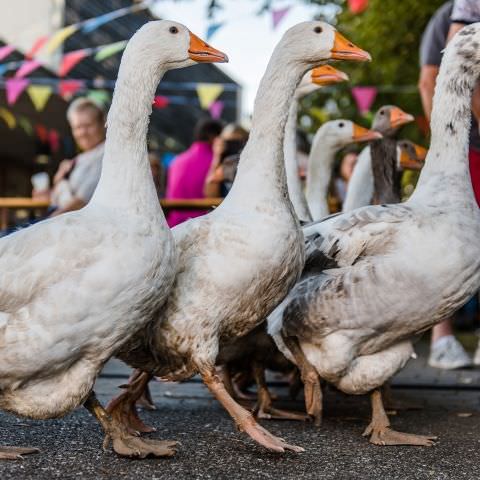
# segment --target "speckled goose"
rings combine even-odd
[[[470,298],[480,285],[480,213],[472,191],[467,156],[471,92],[480,72],[480,24],[464,27],[448,45],[441,66],[434,99],[431,146],[415,192],[405,204],[370,206],[330,218],[305,229],[305,236],[311,240],[312,251],[317,257],[324,256],[326,269],[307,278],[297,285],[279,310],[270,319],[269,331],[273,334],[280,348],[301,367],[306,384],[306,400],[309,413],[321,415],[321,394],[318,377],[325,379],[344,392],[352,394],[372,393],[372,421],[365,432],[373,444],[390,444],[432,445],[432,437],[401,433],[391,430],[383,406],[379,388],[406,363],[413,353],[410,339],[447,317]]]
[[[222,348],[258,325],[282,299],[298,278],[304,264],[304,249],[301,231],[287,194],[283,153],[283,138],[290,103],[297,85],[306,71],[315,65],[332,58],[366,60],[369,56],[339,35],[334,28],[324,22],[304,22],[288,30],[275,49],[257,93],[249,140],[241,155],[238,171],[232,188],[224,202],[210,214],[189,221],[172,229],[179,253],[179,266],[173,291],[148,335],[138,336],[138,342],[122,350],[119,356],[129,363],[150,373],[172,380],[184,380],[199,372],[206,385],[234,419],[239,428],[260,444],[273,451],[302,450],[272,435],[256,423],[251,414],[232,399],[215,373],[215,362]],[[122,414],[131,396],[126,392],[111,408],[112,415]]]
[[[61,416],[87,400],[86,406],[95,414],[111,439],[116,452],[128,456],[172,455],[175,442],[158,442],[133,437],[120,425],[109,419],[91,392],[96,376],[104,364],[119,346],[148,322],[163,303],[172,285],[176,268],[176,256],[173,239],[158,202],[147,156],[146,137],[153,95],[165,70],[193,65],[196,61],[224,61],[226,56],[204,44],[179,23],[159,21],[146,24],[133,36],[124,52],[108,120],[107,138],[101,178],[91,202],[81,210],[44,221],[0,240],[0,407],[20,415],[41,419]],[[30,449],[0,449],[0,458],[16,458]]]

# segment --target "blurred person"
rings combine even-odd
[[[222,130],[221,134],[215,141],[213,145],[213,159],[205,182],[204,191],[205,197],[212,198],[225,197],[232,186],[238,164],[240,154],[248,139],[248,131],[239,125],[235,124],[229,124]]]
[[[70,125],[73,137],[81,153],[72,159],[62,161],[53,179],[53,188],[50,195],[51,209],[50,216],[55,216],[66,212],[80,209],[87,204],[94,192],[100,178],[106,131],[105,126],[105,113],[96,103],[87,98],[78,98],[72,102],[67,111],[67,118]]]
[[[165,196],[165,189],[166,187],[165,182],[166,178],[165,174],[165,170],[158,155],[151,150],[148,154],[149,161],[153,179],[158,198],[160,199]]]
[[[419,88],[423,107],[426,118],[430,121],[433,95],[443,51],[447,43],[464,25],[480,21],[480,2],[476,0],[456,0],[447,2],[440,7],[432,17],[423,34],[420,47],[420,62],[421,66],[419,84]],[[458,340],[453,336],[452,319],[448,319],[432,328],[430,356],[428,362],[430,366],[443,369],[451,369],[467,367],[472,365],[472,361]],[[472,126],[470,134],[469,161],[472,184],[476,200],[480,204],[480,140],[478,120],[480,116],[480,91],[477,84],[472,100]],[[480,365],[480,350],[478,347],[475,356],[475,363]]]
[[[212,146],[214,141],[220,134],[222,130],[222,123],[213,119],[203,119],[198,122],[195,128],[194,135],[194,141],[190,147],[184,152],[175,157],[170,166],[168,171],[166,197],[168,199],[193,199],[204,198],[204,186],[207,175],[213,159],[213,151]],[[187,220],[207,213],[207,211],[199,210],[171,210],[167,215],[167,221],[170,228]]]
[[[347,151],[343,156],[341,160],[338,168],[338,172],[334,181],[335,196],[336,196],[340,204],[340,209],[343,202],[344,202],[348,186],[348,183],[351,177],[356,163],[358,158],[358,154],[353,151]]]

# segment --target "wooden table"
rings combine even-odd
[[[0,229],[2,230],[8,227],[8,209],[27,209],[31,210],[36,209],[42,209],[46,210],[49,206],[49,202],[41,200],[38,200],[27,197],[0,197]],[[207,210],[215,207],[219,205],[224,198],[208,198],[206,199],[174,199],[170,200],[162,199],[160,203],[163,209],[167,211],[172,209],[203,210]]]

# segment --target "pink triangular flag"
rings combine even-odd
[[[283,19],[289,11],[291,8],[291,6],[288,6],[281,9],[276,10],[272,10],[272,18],[273,28],[275,29]]]
[[[220,100],[217,100],[212,103],[208,109],[212,118],[214,119],[218,119],[221,117],[224,107],[224,102]]]
[[[50,36],[42,36],[37,39],[34,43],[30,49],[24,56],[28,59],[32,59],[36,54],[45,44],[48,40]]]
[[[85,82],[81,80],[71,79],[73,80],[63,80],[58,83],[58,93],[61,97],[65,99],[69,99],[85,86]]]
[[[169,100],[167,97],[160,95],[156,95],[158,96],[155,96],[153,104],[154,107],[160,109],[164,108],[169,105]]]
[[[6,79],[6,89],[7,101],[9,105],[13,105],[24,90],[26,89],[30,82],[28,79],[16,78]]]
[[[59,76],[63,77],[67,75],[78,63],[88,55],[88,51],[84,49],[80,50],[73,51],[64,55],[59,69]]]
[[[9,45],[4,45],[6,46],[0,47],[0,61],[2,60],[12,53],[15,49],[13,46]]]
[[[22,78],[28,75],[35,70],[41,66],[40,62],[36,60],[26,60],[22,65],[17,71],[15,74],[16,79],[17,78]]]
[[[360,113],[364,114],[364,113],[368,112],[376,97],[377,93],[377,87],[358,86],[360,87],[352,87],[352,94],[354,98]]]
[[[348,5],[350,12],[354,14],[358,14],[364,11],[368,6],[368,0],[348,0]]]

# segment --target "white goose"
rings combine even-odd
[[[467,153],[471,93],[480,72],[480,23],[463,28],[449,44],[445,52],[437,81],[432,116],[432,135],[431,146],[415,192],[405,204],[369,206],[313,224],[305,233],[316,243],[317,257],[323,255],[330,268],[310,276],[296,286],[280,311],[270,322],[269,329],[281,347],[300,367],[306,381],[306,399],[309,412],[321,415],[321,393],[318,376],[330,382],[344,392],[352,394],[372,393],[372,420],[365,433],[373,444],[394,444],[431,445],[433,438],[391,431],[383,406],[379,388],[406,363],[413,353],[410,339],[448,316],[468,300],[480,286],[480,212],[475,201],[470,180]]]
[[[240,429],[266,448],[276,451],[301,450],[272,435],[256,423],[251,414],[234,401],[215,372],[216,359],[223,348],[256,327],[281,300],[296,281],[303,267],[304,251],[301,231],[287,194],[283,153],[283,139],[288,112],[296,87],[304,73],[316,64],[332,59],[368,60],[370,56],[346,40],[329,25],[322,22],[304,22],[288,30],[275,49],[257,93],[250,137],[241,155],[238,171],[233,186],[224,202],[210,214],[189,221],[172,229],[179,252],[179,267],[173,291],[151,332],[120,352],[120,357],[137,368],[171,380],[184,380],[199,372],[205,384],[233,418]],[[147,375],[143,375],[112,404],[111,413],[125,418],[124,413],[134,399],[138,384],[149,380]]]
[[[352,143],[382,139],[382,134],[376,131],[366,129],[348,120],[339,119],[341,120],[334,120],[324,123],[317,131],[314,137],[309,157],[307,174],[306,197],[310,211],[314,220],[318,220],[329,215],[328,200],[328,191],[331,180],[332,171],[336,153],[342,148]]]
[[[146,137],[153,97],[158,83],[166,70],[192,65],[197,61],[226,61],[224,55],[208,46],[177,22],[159,21],[146,24],[131,39],[124,52],[110,111],[101,179],[90,203],[81,210],[44,221],[0,240],[0,408],[20,415],[41,419],[62,416],[83,402],[94,413],[113,442],[114,450],[124,456],[173,455],[175,442],[159,442],[133,437],[107,416],[92,392],[94,381],[102,366],[122,343],[145,326],[162,304],[171,288],[176,270],[176,255],[173,239],[158,201],[147,156]],[[33,449],[0,448],[0,458],[14,458]]]
[[[303,186],[298,174],[297,151],[296,137],[297,135],[297,124],[298,108],[300,100],[323,86],[337,83],[348,80],[348,76],[344,72],[340,71],[329,65],[324,65],[314,69],[303,77],[295,92],[294,98],[291,103],[288,117],[285,129],[284,148],[284,157],[287,180],[288,193],[296,214],[301,222],[307,222],[312,221],[312,216],[303,191]]]
[[[346,197],[343,206],[343,211],[345,212],[353,210],[357,208],[371,204],[374,188],[372,168],[371,146],[368,146],[363,149],[358,157],[352,176],[349,182]],[[372,130],[380,132],[385,139],[374,144],[379,144],[389,139],[393,139],[400,127],[415,120],[413,116],[392,105],[386,105],[379,108],[374,117],[372,124]],[[383,160],[380,158],[379,163]]]

